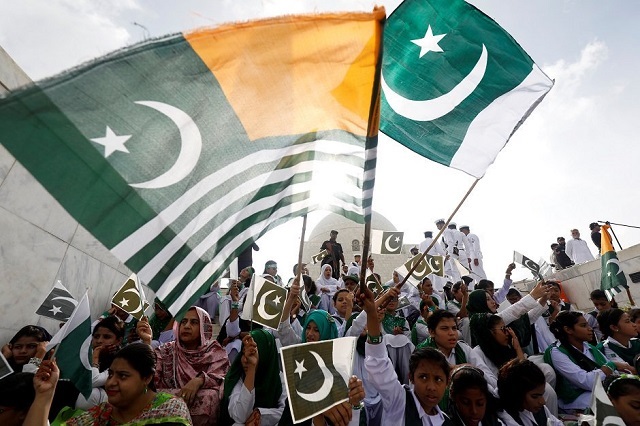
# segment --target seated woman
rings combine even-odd
[[[545,351],[544,360],[555,369],[557,377],[557,384],[556,388],[559,401],[559,407],[566,412],[582,412],[590,406],[594,384],[598,380],[603,380],[617,369],[614,361],[608,361],[605,355],[596,348],[588,343],[593,337],[593,331],[580,311],[561,311],[550,326],[551,331],[558,340]]]
[[[600,312],[597,318],[602,335],[606,339],[598,345],[598,349],[602,351],[609,359],[620,363],[622,369],[634,374],[636,373],[634,366],[633,368],[634,359],[640,352],[640,340],[636,338],[638,331],[635,323],[631,322],[629,315],[620,309],[615,308]],[[621,365],[625,363],[629,365],[625,367]]]
[[[220,424],[230,424],[241,425],[255,423],[257,419],[260,425],[267,426],[276,425],[282,416],[286,398],[286,389],[279,368],[279,356],[274,337],[269,332],[259,329],[244,337],[241,357],[237,357],[227,374],[224,385],[224,395],[222,403],[222,416]]]
[[[633,375],[625,375],[616,378],[611,377],[604,383],[604,387],[616,413],[627,426],[636,426],[640,425],[640,377]],[[606,418],[612,422],[608,424],[619,424],[614,419],[608,417]]]
[[[482,371],[474,367],[468,365],[464,365],[454,370],[451,375],[451,381],[449,391],[449,415],[456,426],[497,426],[502,424],[497,415],[497,402],[495,398],[488,390],[487,384]]]
[[[39,363],[44,357],[46,353],[45,349],[46,345],[52,336],[42,327],[33,325],[27,325],[18,331],[13,337],[10,342],[2,347],[2,352],[12,368],[15,372],[22,372],[24,367],[26,366],[25,372],[34,372],[37,370]]]
[[[184,401],[169,394],[153,391],[155,356],[150,346],[140,343],[134,343],[123,348],[116,354],[109,370],[109,377],[105,386],[108,396],[108,402],[104,402],[85,412],[79,413],[70,418],[59,417],[58,421],[70,426],[104,426],[118,424],[143,424],[148,425],[155,424],[192,425],[188,409]],[[43,426],[48,425],[47,417],[59,376],[59,370],[54,361],[43,361],[33,380],[36,396],[34,402],[31,406],[24,424]]]
[[[546,383],[544,375],[538,366],[532,362],[518,358],[507,362],[500,370],[498,380],[498,389],[501,403],[505,410],[501,413],[500,418],[506,426],[536,426],[540,425],[563,426],[563,422],[557,419],[549,410],[545,404],[544,392]]]
[[[173,325],[174,321],[173,317],[166,306],[158,299],[156,297],[154,305],[154,312],[149,321],[153,333],[152,340],[152,347],[156,348],[161,345],[170,341],[173,340]]]
[[[471,331],[476,337],[479,344],[473,350],[474,354],[480,358],[489,371],[485,373],[485,377],[493,394],[497,396],[499,391],[498,390],[497,381],[499,370],[504,364],[513,359],[519,359],[523,360],[527,358],[520,345],[514,330],[505,326],[505,322],[497,315],[490,314],[482,316],[480,316],[473,322]],[[544,390],[544,395],[550,409],[553,414],[557,414],[557,395],[551,385],[547,383]]]
[[[331,301],[333,295],[339,287],[339,283],[332,275],[333,271],[331,265],[327,264],[322,266],[321,273],[314,283],[320,293],[320,301],[318,307],[321,309],[333,314],[334,310]]]
[[[87,399],[81,394],[78,395],[76,402],[76,408],[87,410],[94,406],[107,401],[108,397],[104,387],[108,377],[108,370],[116,354],[120,348],[124,335],[124,323],[117,316],[110,316],[99,321],[95,326],[93,330],[91,343],[92,347],[92,389],[91,396]]]
[[[411,355],[409,361],[409,380],[414,387],[403,386],[393,368],[385,347],[382,343],[381,326],[377,316],[377,309],[373,293],[367,287],[360,297],[367,315],[368,340],[365,346],[365,367],[370,382],[381,395],[383,410],[382,425],[427,425],[436,426],[452,424],[450,419],[442,412],[438,406],[446,391],[449,379],[450,369],[449,364],[442,353],[430,347],[423,347],[415,350]]]
[[[202,308],[192,307],[185,314],[181,321],[174,324],[174,332],[175,340],[167,343],[156,349],[157,365],[154,383],[157,389],[173,394],[187,401],[194,425],[205,425],[216,424],[222,392],[224,378],[229,368],[227,353],[213,337],[213,330],[211,320],[206,312]],[[143,319],[137,333],[143,338],[143,342],[150,344],[150,327]]]
[[[338,338],[338,330],[335,319],[326,311],[319,309],[309,312],[305,317],[301,333],[295,331],[291,324],[290,317],[291,310],[300,293],[300,286],[298,280],[295,278],[289,291],[283,311],[282,318],[277,331],[282,346],[287,346],[300,343],[310,342],[314,342]]]

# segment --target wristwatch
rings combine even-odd
[[[368,343],[373,344],[380,344],[382,341],[382,337],[381,335],[375,336],[371,336],[371,335],[367,333],[367,339]]]

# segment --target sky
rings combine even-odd
[[[557,0],[474,0],[470,2],[498,22],[518,41],[546,74],[555,80],[555,87],[511,139],[453,219],[459,224],[468,224],[481,241],[485,267],[490,279],[499,280],[516,250],[535,260],[549,257],[551,243],[560,235],[570,238],[570,229],[578,227],[595,255],[595,248],[590,242],[588,224],[597,220],[639,226],[640,202],[633,188],[640,182],[640,145],[637,140],[640,86],[636,80],[640,62],[640,29],[635,21],[640,14],[640,3],[631,1]],[[374,0],[239,0],[177,1],[159,0],[0,0],[0,45],[32,79],[38,80],[147,38],[243,19],[313,11],[348,10],[371,10]],[[399,144],[381,136],[372,206],[405,233],[405,243],[419,243],[425,230],[437,231],[432,221],[450,214],[474,181],[473,177],[417,156]],[[297,258],[302,219],[296,219],[269,232],[258,241],[261,249],[253,258],[258,267],[269,258],[276,258],[282,271],[290,271]],[[613,226],[624,249],[640,241],[640,229]],[[316,212],[310,216],[307,234],[324,215]],[[531,275],[521,267],[513,274],[516,281]],[[423,185],[430,191],[415,191]]]

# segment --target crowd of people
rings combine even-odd
[[[590,261],[595,259],[586,241],[580,238],[580,231],[577,229],[570,229],[572,239],[567,241],[561,236],[556,238],[556,243],[551,244],[550,266],[556,270],[560,270],[569,268],[575,265]],[[591,239],[593,244],[597,249],[597,256],[599,256],[601,247],[601,226],[597,223],[592,221],[589,225]]]
[[[137,321],[115,305],[92,324],[92,392],[88,397],[80,393],[71,381],[59,380],[60,370],[45,348],[52,336],[42,327],[26,325],[1,350],[15,372],[0,381],[0,425],[37,425],[58,424],[83,425],[147,424],[200,425],[282,425],[293,424],[279,353],[280,347],[352,336],[358,339],[352,361],[353,375],[348,384],[348,400],[300,424],[331,425],[527,425],[560,425],[590,410],[594,385],[602,381],[618,414],[628,426],[640,423],[639,331],[640,309],[624,312],[599,289],[590,294],[595,309],[583,314],[566,299],[560,282],[540,282],[525,296],[514,287],[510,277],[516,265],[509,264],[499,288],[483,274],[478,240],[465,225],[458,231],[453,223],[442,246],[427,233],[420,249],[443,250],[444,255],[463,259],[476,276],[446,274],[442,285],[430,274],[416,286],[408,282],[400,286],[403,277],[396,271],[387,281],[374,272],[374,258],[366,259],[367,272],[384,290],[377,297],[367,285],[360,286],[360,258],[342,270],[345,258],[331,244],[337,244],[333,232],[327,248],[334,254],[314,281],[303,264],[301,273],[284,285],[273,260],[266,263],[262,277],[289,289],[278,329],[269,329],[241,318],[255,271],[252,267],[243,268],[226,291],[215,284],[178,321],[158,299],[152,317]],[[300,298],[303,291],[309,296],[312,305],[307,311]],[[214,336],[214,320],[219,322],[220,332]]]

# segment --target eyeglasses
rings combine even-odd
[[[499,330],[503,332],[503,333],[507,333],[508,328],[506,326],[502,326],[504,327],[496,328],[492,329],[492,331],[496,331]]]

